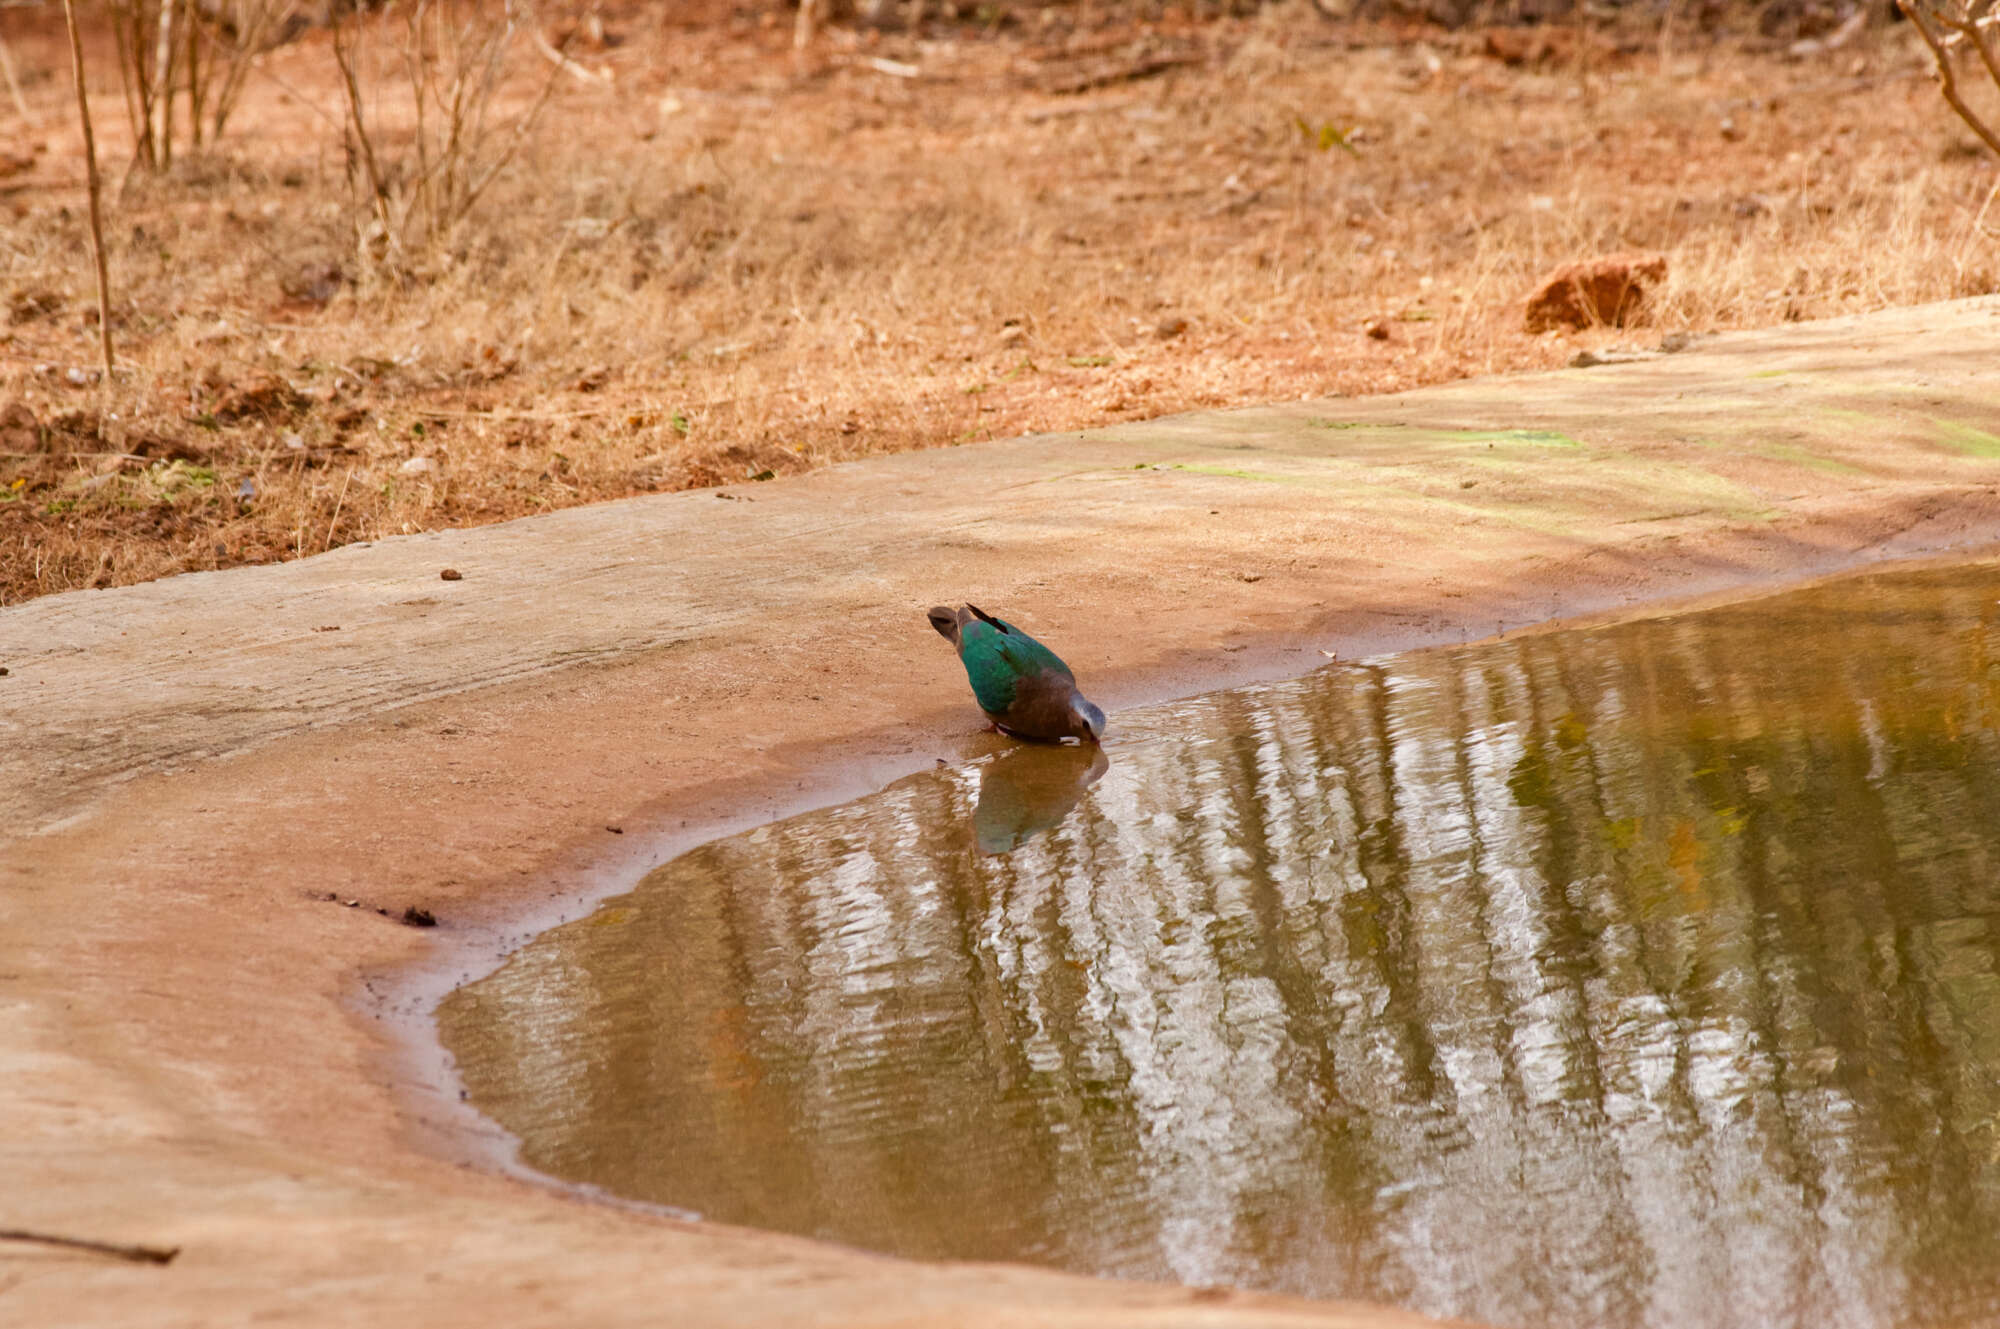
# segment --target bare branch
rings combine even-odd
[[[156,40],[153,81],[155,118],[149,123],[148,130],[154,137],[152,156],[158,167],[164,169],[171,165],[174,79],[178,66],[178,49],[174,40],[174,23],[176,0],[160,0],[156,22]]]
[[[108,389],[114,369],[113,345],[110,328],[110,294],[102,224],[101,185],[87,96],[83,50],[75,15],[74,0],[64,0],[64,8],[71,48],[74,80],[86,155],[90,225],[97,284],[100,344],[104,381]]]
[[[514,123],[508,143],[478,179],[468,185],[462,205],[463,210],[469,210],[490,184],[512,160],[528,137],[556,90],[556,75],[562,67],[557,66],[546,80],[536,101]],[[568,40],[566,36],[562,46],[567,48]],[[559,48],[556,53],[563,56],[564,50]]]
[[[18,1229],[0,1229],[0,1241],[29,1242],[97,1253],[135,1262],[162,1264],[170,1263],[179,1253],[179,1247],[162,1247],[140,1244],[117,1243]],[[65,0],[65,9],[71,8],[73,0]]]
[[[389,193],[368,133],[363,99],[355,72],[354,51],[347,39],[343,38],[341,24],[335,23],[332,32],[332,49],[340,72],[349,110],[347,129],[360,154],[367,180],[373,207],[388,244],[396,244],[395,228],[389,210]],[[364,20],[357,14],[355,21],[357,25]]]
[[[542,55],[578,81],[592,86],[607,86],[613,81],[607,74],[589,69],[565,55],[549,43],[539,30],[533,30],[532,35],[533,43]]]
[[[1960,118],[1996,155],[2000,155],[2000,135],[1996,135],[1960,95],[1950,55],[1940,35],[1933,30],[1933,23],[1959,30],[1957,24],[1925,6],[1921,0],[1897,0],[1898,5],[1931,52],[1942,96]],[[1990,72],[2000,84],[2000,71],[1994,68],[1993,56],[1975,25],[1969,22],[1964,27],[1973,30],[1973,37]]]
[[[1970,41],[1989,77],[1996,87],[2000,89],[2000,62],[1996,62],[1996,57],[1987,32],[1991,19],[1974,19],[1969,17],[1961,21],[1954,22],[1952,26]]]

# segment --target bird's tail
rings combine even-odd
[[[951,642],[956,647],[959,643],[959,613],[945,606],[935,606],[928,610],[928,619],[937,632]]]

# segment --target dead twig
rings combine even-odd
[[[180,1248],[109,1242],[20,1229],[0,1229],[0,1241],[28,1242],[90,1252],[137,1263],[168,1264],[180,1253]]]
[[[326,534],[322,544],[322,552],[330,550],[340,514],[356,468],[350,465],[344,478],[342,486],[327,527]]]
[[[595,418],[624,413],[629,414],[639,409],[628,405],[599,408],[561,411],[527,410],[493,410],[485,411],[439,408],[413,407],[405,408],[412,414],[431,419],[476,419],[500,422],[519,421],[544,421]]]
[[[26,451],[6,450],[0,452],[0,457],[18,458],[39,457],[76,459],[77,458],[114,458],[130,461],[144,461],[149,459],[140,454],[112,451],[67,450],[59,451]]]
[[[85,82],[85,65],[73,0],[63,0],[72,56],[73,73],[86,156],[90,227],[95,264],[99,315],[99,335],[103,372],[108,386],[114,367],[114,356],[110,325],[110,302],[108,272],[102,226],[101,186]]]
[[[1162,54],[1106,67],[1100,67],[1068,75],[1057,76],[1038,81],[1039,91],[1057,95],[1073,94],[1119,83],[1135,81],[1155,76],[1175,68],[1201,64],[1205,59],[1198,55],[1170,55]]]
[[[913,79],[919,77],[921,71],[918,66],[877,56],[869,56],[861,59],[859,63],[875,72],[888,76],[905,79]]]
[[[595,86],[609,86],[614,80],[608,73],[591,70],[565,55],[548,42],[538,29],[531,32],[533,44],[539,52],[559,69],[581,82]]]
[[[64,180],[31,180],[0,183],[0,197],[4,197],[36,190],[47,190],[52,192],[67,189],[87,188],[87,181],[79,179],[68,179]]]

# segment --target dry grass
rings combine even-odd
[[[1479,35],[1334,27],[1289,11],[1195,25],[867,43],[838,31],[800,68],[779,25],[690,30],[662,26],[645,6],[607,20],[615,46],[571,48],[608,85],[567,78],[538,135],[445,242],[398,265],[363,257],[325,33],[269,53],[245,94],[231,141],[159,179],[132,177],[110,213],[121,377],[95,384],[79,170],[54,43],[1,10],[48,148],[0,197],[0,599],[310,553],[357,539],[497,519],[616,495],[754,479],[863,455],[1304,395],[1381,392],[1483,372],[1559,364],[1582,343],[1656,341],[1664,332],[1758,326],[2000,289],[1993,169],[1927,82],[1922,48],[1894,29],[1815,64],[1683,43],[1665,70],[1654,45],[1512,67],[1486,54]],[[1535,337],[1522,330],[1521,298],[1556,263],[1628,248],[1664,251],[1671,271],[1645,328]],[[1131,53],[1133,42],[1193,61],[1142,81],[1049,93]],[[526,50],[507,96],[532,98],[551,66]],[[1351,131],[1355,152],[1318,148],[1298,122]],[[918,65],[914,80],[877,71],[870,55]]]

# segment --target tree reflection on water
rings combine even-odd
[[[1124,717],[1109,771],[1016,758],[907,779],[873,798],[708,845],[666,866],[592,916],[549,933],[445,1006],[440,1021],[476,1103],[523,1138],[525,1161],[552,1174],[739,1221],[915,1255],[1028,1259],[1086,1271],[1372,1299],[1515,1325],[1889,1325],[2000,1314],[2000,566],[1864,578],[1718,611],[1401,656]]]

